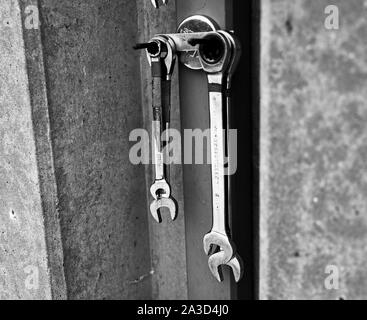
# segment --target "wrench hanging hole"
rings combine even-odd
[[[225,52],[225,44],[224,44],[222,39],[218,36],[213,34],[213,35],[206,36],[208,37],[202,39],[198,39],[197,42],[200,43],[199,52],[204,61],[209,64],[216,64],[222,59]]]

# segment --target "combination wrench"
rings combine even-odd
[[[217,31],[225,36],[229,42],[232,48],[230,63],[228,68],[226,72],[226,106],[225,110],[227,117],[226,129],[229,130],[230,129],[231,109],[231,99],[230,95],[232,76],[236,69],[240,59],[241,53],[241,47],[240,43],[236,37],[229,33],[221,30]],[[208,264],[210,269],[212,273],[219,282],[223,281],[223,276],[220,268],[219,267],[224,258],[220,256],[225,254],[221,251],[218,251],[214,256],[214,254],[209,257]],[[233,271],[235,281],[238,282],[242,278],[243,274],[243,261],[239,255],[235,253],[231,260],[226,263]],[[228,175],[227,176],[227,191],[229,195],[232,193],[231,186],[231,177],[230,173],[234,170],[231,168],[232,162],[230,158],[230,154],[228,151],[228,156],[229,160],[227,164]],[[230,229],[232,226],[231,221],[232,207],[231,202],[233,201],[228,201],[228,216],[229,220],[228,223]],[[227,137],[227,146],[229,145],[228,136]]]
[[[175,220],[177,216],[177,206],[176,202],[171,196],[171,188],[167,180],[169,180],[169,168],[164,163],[165,156],[162,151],[163,145],[161,139],[163,129],[166,134],[165,141],[169,142],[168,132],[170,120],[171,80],[176,60],[175,44],[169,39],[163,36],[157,36],[151,40],[160,46],[160,54],[159,59],[153,55],[148,53],[151,57],[151,62],[153,85],[153,143],[155,170],[155,180],[150,189],[151,194],[154,199],[150,206],[150,210],[153,217],[159,224],[162,220],[161,215],[161,209],[165,207],[169,210],[171,219]],[[154,86],[154,83],[160,81],[160,86]],[[159,62],[158,66],[153,65]]]
[[[243,264],[241,259],[236,252],[235,246],[229,236],[229,228],[231,213],[230,201],[228,201],[229,191],[229,176],[225,174],[225,156],[227,152],[228,141],[224,130],[229,128],[227,112],[230,107],[229,91],[231,86],[231,78],[238,62],[240,51],[239,43],[230,33],[223,31],[218,32],[207,36],[203,39],[194,39],[189,42],[194,45],[199,44],[199,56],[203,69],[207,73],[209,97],[211,153],[212,197],[213,223],[211,231],[204,236],[203,243],[206,254],[209,255],[208,264],[211,271],[218,281],[222,281],[221,265],[228,265],[232,270],[236,281],[239,281],[243,272]]]
[[[155,180],[150,189],[150,193],[154,199],[151,203],[150,210],[153,217],[158,223],[162,222],[161,213],[161,208],[167,208],[170,213],[171,219],[175,220],[177,216],[177,206],[176,202],[171,196],[171,188],[168,182],[169,169],[165,164],[165,156],[163,152],[162,133],[164,130],[168,136],[170,117],[171,81],[176,59],[176,52],[174,43],[164,36],[156,36],[148,43],[138,44],[133,48],[138,49],[146,49],[149,63],[151,67],[152,77],[152,103],[153,109],[152,136],[152,146],[154,162],[154,170]],[[164,139],[168,142],[169,136]]]

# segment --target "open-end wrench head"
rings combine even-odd
[[[203,242],[204,250],[207,255],[210,254],[210,253],[212,246],[216,246],[220,248],[221,252],[223,252],[221,256],[222,258],[221,262],[223,263],[227,263],[233,256],[235,251],[235,247],[231,240],[227,237],[229,236],[213,231],[210,232],[204,236]]]
[[[163,208],[167,208],[167,210],[169,210],[172,221],[174,221],[177,217],[177,206],[175,202],[172,198],[161,198],[153,200],[150,206],[150,210],[153,217],[158,223],[162,223],[161,210]]]
[[[210,256],[208,260],[208,265],[210,270],[213,275],[219,282],[223,282],[223,278],[222,265],[226,265],[230,267],[233,273],[234,278],[236,282],[239,282],[243,275],[243,262],[240,256],[237,254],[231,259],[226,263],[223,263],[224,258],[224,254],[225,255],[223,251],[220,251]]]
[[[159,198],[169,198],[171,193],[171,189],[170,186],[165,179],[161,179],[163,180],[156,180],[151,187],[150,190],[152,197],[156,200]]]
[[[244,265],[243,261],[240,256],[236,254],[227,264],[230,268],[231,267],[234,277],[235,281],[238,282],[240,281],[243,276],[244,272]]]

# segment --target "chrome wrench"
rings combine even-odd
[[[219,30],[219,33],[226,37],[232,48],[232,53],[230,63],[226,72],[226,106],[225,111],[227,114],[227,120],[226,129],[229,130],[230,128],[231,99],[230,95],[232,76],[236,69],[241,55],[241,47],[240,43],[237,38],[230,33],[225,31]],[[208,265],[212,273],[218,281],[223,281],[223,276],[220,268],[223,252],[219,251],[214,256],[214,254],[209,257]],[[235,253],[232,259],[226,263],[232,270],[234,275],[235,281],[238,282],[242,278],[243,274],[243,261],[239,255]],[[228,188],[227,190],[228,194],[231,194],[231,185],[230,181],[231,177],[229,174],[233,172],[231,168],[231,162],[230,153],[228,153],[228,177],[227,175],[228,183]],[[228,201],[228,224],[231,229],[232,224],[231,222],[232,210],[231,201]],[[229,136],[227,136],[227,147],[229,144]]]
[[[202,39],[189,41],[194,45],[200,43],[199,55],[203,70],[207,73],[209,94],[210,123],[211,139],[212,191],[213,219],[213,223],[211,231],[205,235],[203,242],[205,252],[209,255],[208,264],[211,271],[218,281],[223,281],[219,267],[226,264],[232,268],[236,282],[241,278],[243,270],[241,258],[236,253],[235,245],[229,237],[230,211],[230,205],[228,199],[228,176],[225,175],[224,162],[226,151],[224,128],[228,128],[228,124],[224,120],[224,114],[229,106],[229,98],[224,99],[224,95],[230,87],[230,80],[238,60],[238,52],[236,48],[236,41],[230,34],[223,31],[207,36],[204,43]],[[213,248],[217,249],[213,254]]]
[[[171,41],[163,36],[157,36],[151,40],[158,43],[161,48],[159,57],[160,65],[155,67],[154,64],[158,62],[157,58],[150,54],[152,70],[159,67],[161,71],[153,71],[153,81],[160,81],[160,85],[153,89],[153,118],[153,146],[155,162],[155,180],[150,189],[151,194],[154,199],[149,207],[152,215],[157,222],[162,222],[160,210],[164,207],[168,208],[172,220],[175,220],[177,216],[177,205],[175,201],[171,196],[171,189],[166,177],[169,176],[169,169],[164,164],[163,144],[161,138],[163,128],[168,135],[170,116],[171,81],[176,59],[175,45]],[[168,142],[168,136],[166,136],[166,142]],[[159,97],[158,101],[154,100]],[[158,107],[160,103],[161,108]]]
[[[135,45],[135,49],[146,49],[148,58],[152,72],[152,96],[153,114],[152,137],[152,146],[154,162],[154,168],[155,180],[150,189],[151,194],[154,199],[151,203],[150,210],[153,217],[158,223],[162,222],[161,213],[161,209],[165,207],[169,210],[171,219],[175,220],[177,216],[177,206],[175,201],[171,196],[171,188],[166,178],[169,171],[165,163],[165,158],[163,153],[162,132],[164,129],[168,135],[170,116],[171,79],[176,59],[175,44],[163,36],[157,36],[148,43]],[[170,138],[166,136],[166,141]]]

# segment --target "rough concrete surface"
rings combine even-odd
[[[64,269],[63,251],[62,247],[59,212],[57,207],[58,203],[58,199],[51,138],[51,133],[45,74],[42,43],[40,29],[29,29],[25,27],[25,23],[29,17],[28,9],[32,6],[37,9],[39,0],[23,0],[19,2],[23,25],[24,52],[25,54],[28,79],[28,84],[31,106],[33,127],[35,142],[35,147],[38,169],[39,180],[42,205],[47,253],[47,258],[50,281],[52,299],[65,299],[67,296]]]
[[[0,82],[0,223],[0,299],[50,299],[52,295],[46,248],[42,198],[39,173],[37,164],[35,134],[32,123],[32,111],[28,85],[20,9],[17,1],[0,0],[0,17],[2,17],[0,28],[0,61],[1,65]]]
[[[337,1],[319,0],[262,0],[261,59],[261,230],[261,299],[367,299],[367,198],[367,180],[366,165],[367,149],[366,110],[367,90],[366,40],[367,34],[367,2],[361,0]],[[329,31],[324,26],[325,16],[324,9],[329,4],[337,5],[340,13],[340,30]],[[339,290],[327,290],[324,285],[326,265],[336,265],[340,273]]]
[[[46,75],[49,103],[52,139],[59,201],[65,270],[68,299],[138,299],[151,297],[151,275],[144,168],[132,165],[129,160],[129,134],[131,130],[142,127],[140,92],[139,62],[131,48],[136,40],[137,24],[136,1],[106,0],[78,1],[61,0],[40,1],[40,6]]]

